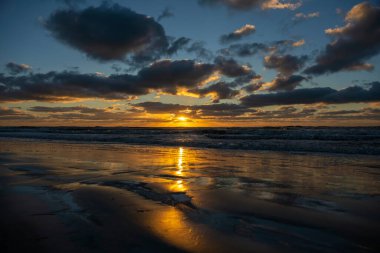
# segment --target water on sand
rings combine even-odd
[[[380,163],[376,156],[273,152],[153,146],[139,146],[120,144],[71,143],[67,142],[3,139],[0,143],[0,199],[2,208],[0,221],[3,245],[7,251],[17,251],[23,247],[36,248],[42,251],[73,252],[218,252],[377,252],[376,239],[380,231]],[[24,247],[17,244],[21,239],[25,242]]]

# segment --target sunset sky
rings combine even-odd
[[[68,0],[0,0],[0,125],[51,126],[65,125],[76,126],[269,126],[298,125],[360,126],[380,125],[380,1],[328,0],[118,0],[111,1]]]

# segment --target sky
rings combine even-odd
[[[380,120],[380,1],[328,0],[120,0],[107,1],[73,0],[0,0],[0,126],[95,126],[200,127],[219,126],[223,127],[286,126],[379,126]]]

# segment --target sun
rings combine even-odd
[[[177,121],[186,122],[187,120],[187,118],[183,116],[181,116],[177,118],[179,120]]]

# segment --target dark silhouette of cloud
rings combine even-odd
[[[205,43],[200,41],[194,41],[186,50],[186,52],[195,54],[198,58],[209,60],[210,60],[215,57],[214,56],[212,52],[205,47]]]
[[[228,43],[232,42],[237,41],[252,34],[256,31],[256,29],[254,25],[247,24],[242,27],[238,29],[233,32],[221,36],[220,41],[223,43]]]
[[[116,74],[108,76],[96,74],[83,74],[73,71],[54,72],[54,71],[42,74],[33,74],[22,76],[6,76],[0,73],[0,101],[13,101],[28,100],[51,101],[68,100],[76,98],[126,99],[131,95],[142,95],[150,93],[153,89],[173,94],[176,94],[179,88],[193,89],[211,77],[215,72],[219,72],[225,75],[234,77],[247,75],[253,73],[250,69],[247,72],[245,68],[240,69],[238,64],[234,61],[227,59],[225,64],[219,62],[215,64],[199,63],[192,60],[180,60],[176,61],[166,60],[157,61],[147,67],[140,70],[136,75],[124,74]],[[225,68],[228,64],[233,67],[229,72]]]
[[[183,114],[186,110],[193,118],[216,117],[229,117],[242,115],[249,112],[254,112],[255,110],[246,107],[242,105],[236,104],[222,104],[200,105],[193,105],[189,106],[177,104],[167,104],[159,102],[144,102],[133,105],[136,107],[142,107],[146,112],[154,114],[161,114],[165,113],[176,114]]]
[[[142,84],[152,89],[162,89],[167,92],[175,94],[177,86],[190,88],[195,86],[201,82],[207,79],[215,70],[215,66],[211,64],[203,64],[190,60],[181,60],[177,61],[163,60],[154,63],[150,66],[139,71],[138,76],[139,79]]]
[[[191,41],[191,39],[189,38],[184,37],[180,37],[180,38],[175,39],[170,45],[168,49],[167,48],[167,53],[168,55],[172,55],[176,53],[180,50],[184,49]]]
[[[235,77],[244,76],[249,74],[253,72],[252,71],[250,67],[246,65],[242,65],[232,58],[226,58],[222,56],[219,56],[215,58],[215,64],[218,70],[224,75],[230,77]]]
[[[342,27],[327,29],[326,33],[334,38],[332,42],[328,44],[316,59],[316,64],[305,70],[305,73],[315,75],[319,75],[327,73],[332,73],[344,70],[370,70],[374,67],[364,62],[364,61],[376,55],[380,52],[380,7],[372,5],[368,2],[364,2],[354,6],[347,14],[345,18],[346,25]]]
[[[94,108],[83,106],[72,106],[62,107],[64,106],[55,107],[35,106],[28,109],[29,111],[34,112],[40,113],[38,117],[40,119],[66,120],[81,120],[94,121],[120,120],[135,120],[136,113],[124,111],[116,110],[113,108]]]
[[[290,1],[272,0],[197,0],[200,4],[212,6],[213,5],[224,5],[229,8],[237,10],[244,11],[249,10],[253,8],[272,9],[289,9],[293,10],[301,6],[301,1],[294,1],[288,0]]]
[[[290,76],[278,76],[272,81],[268,83],[265,84],[269,86],[268,89],[268,90],[273,91],[288,91],[293,90],[298,86],[299,86],[302,81],[306,79],[305,77],[297,75],[292,75]]]
[[[6,69],[10,74],[15,75],[22,73],[23,73],[27,72],[31,70],[31,66],[26,64],[19,64],[12,62],[10,62],[5,65]]]
[[[337,90],[330,88],[318,88],[298,89],[291,91],[281,92],[266,94],[255,94],[249,95],[240,99],[243,105],[251,107],[258,107],[276,105],[310,104],[319,103],[336,104],[370,102],[376,102],[380,101],[380,82],[375,82],[368,84],[369,88],[368,90],[358,86],[349,87],[341,90]]]
[[[273,55],[266,56],[264,59],[264,66],[267,68],[271,69],[275,69],[282,75],[287,76],[291,75],[295,72],[299,71],[304,65],[308,58],[308,57],[304,55],[299,57],[291,55],[281,55],[271,54]]]
[[[168,42],[163,27],[152,18],[135,12],[118,4],[110,5],[104,3],[97,7],[89,7],[83,10],[67,9],[69,10],[59,10],[52,14],[46,21],[45,26],[52,34],[56,38],[72,47],[84,52],[91,57],[100,60],[123,60],[127,54],[135,54],[142,51],[147,52],[161,51],[167,48]]]
[[[214,103],[218,103],[221,99],[230,99],[234,98],[241,93],[239,92],[241,91],[232,89],[230,85],[227,83],[223,82],[219,82],[203,88],[198,88],[190,90],[189,92],[192,93],[200,95],[202,97],[209,95],[211,95]]]
[[[174,16],[174,13],[171,12],[169,8],[165,8],[162,12],[157,18],[157,20],[158,22],[162,20],[162,19],[169,18]]]
[[[23,111],[17,108],[0,107],[0,121],[5,120],[27,120],[34,119],[34,116]]]
[[[257,42],[249,43],[239,43],[231,44],[229,47],[219,50],[222,55],[229,56],[247,57],[255,55],[259,53],[283,53],[294,47],[297,47],[303,44],[303,40],[299,41],[287,40],[280,40],[266,43],[255,43]]]

